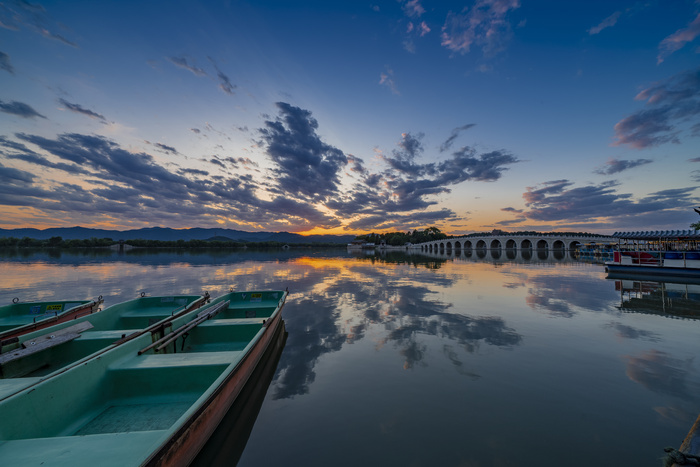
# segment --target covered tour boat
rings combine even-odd
[[[648,274],[667,276],[692,277],[700,277],[700,232],[693,230],[672,230],[664,231],[617,232],[612,235],[619,240],[613,255],[613,260],[605,263],[606,271],[613,273]]]

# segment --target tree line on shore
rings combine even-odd
[[[123,244],[135,247],[169,248],[280,248],[287,245],[295,247],[339,247],[339,243],[324,243],[316,242],[287,244],[282,242],[272,241],[252,242],[216,238],[207,240],[153,240],[137,239],[124,241]],[[81,248],[108,247],[120,243],[110,238],[64,239],[58,235],[47,239],[0,237],[0,248],[6,247],[31,248]],[[370,233],[356,236],[356,241],[363,241],[373,243],[378,245],[382,243],[393,246],[401,246],[409,243],[416,244],[456,237],[441,232],[439,228],[432,226],[425,229],[402,232]],[[596,236],[596,234],[581,232],[556,232],[544,233],[533,231],[505,232],[497,229],[490,232],[461,235],[457,237],[464,237],[494,235],[563,235]]]
[[[281,248],[288,245],[296,248],[301,247],[339,247],[338,243],[294,243],[290,245],[285,243],[274,241],[251,242],[228,240],[155,240],[136,239],[118,242],[110,238],[67,239],[58,236],[47,239],[35,239],[27,237],[20,238],[10,237],[0,237],[0,248],[104,248],[122,243],[133,247],[154,248],[274,248]]]

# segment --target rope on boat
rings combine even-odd
[[[199,313],[195,319],[166,335],[138,352],[138,356],[154,347],[159,346],[155,351],[160,351],[166,347],[166,346],[204,321],[209,319],[217,314],[221,311],[228,308],[230,301],[225,301]]]
[[[678,465],[700,465],[700,456],[692,455],[694,454],[684,453],[672,447],[667,447],[663,449],[667,453],[664,459],[664,467],[670,467],[675,464]]]

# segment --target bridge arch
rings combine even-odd
[[[517,249],[517,242],[513,239],[511,238],[506,241],[506,249]]]
[[[541,239],[537,242],[536,246],[538,250],[541,250],[548,249],[549,246],[547,241],[543,239]]]
[[[467,249],[471,250],[473,248],[472,243],[471,241],[467,240],[464,242],[464,246],[466,250]]]
[[[532,241],[528,239],[524,239],[521,243],[521,249],[524,250],[532,249],[533,247]]]
[[[555,250],[563,250],[565,249],[565,245],[563,241],[561,240],[555,240],[553,243],[552,248]]]
[[[491,241],[490,246],[491,249],[499,249],[501,248],[501,244],[500,240],[496,239],[495,239]]]
[[[487,247],[487,246],[486,242],[482,239],[477,242],[476,247],[478,249],[486,249]]]

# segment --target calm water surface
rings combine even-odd
[[[700,320],[663,316],[657,313],[691,314],[700,312],[700,286],[608,280],[602,266],[535,254],[532,259],[455,258],[396,255],[357,257],[342,251],[297,250],[265,252],[219,251],[160,251],[134,250],[121,254],[109,251],[0,253],[0,304],[10,303],[14,296],[24,300],[92,298],[103,294],[106,306],[136,297],[142,291],[150,295],[211,293],[214,297],[232,288],[240,290],[290,288],[283,314],[289,337],[238,465],[289,465],[540,466],[659,466],[665,445],[678,446],[700,411]]]

